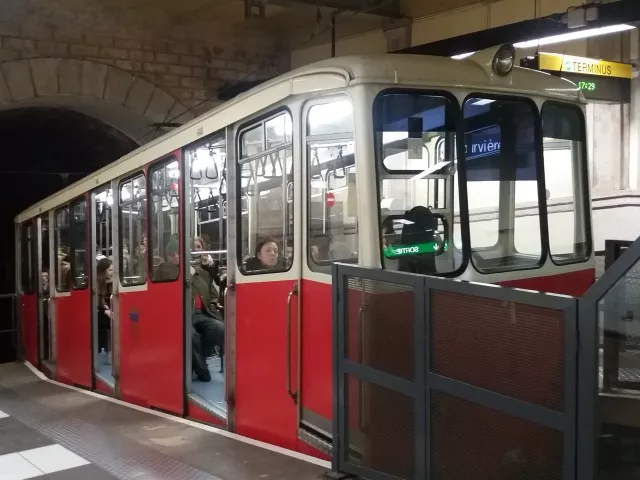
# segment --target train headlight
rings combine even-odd
[[[516,51],[514,46],[510,44],[504,44],[499,48],[494,57],[492,63],[492,68],[495,74],[502,76],[506,76],[510,73],[514,66],[516,55]]]

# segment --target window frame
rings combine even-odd
[[[36,293],[36,280],[38,276],[37,267],[37,236],[35,239],[33,234],[37,234],[37,222],[32,218],[19,224],[20,240],[20,287],[22,295],[31,295]],[[28,261],[28,266],[27,270],[29,274],[27,285],[25,285],[29,288],[25,288],[23,261]],[[25,240],[30,247],[29,250],[30,255],[27,256],[24,250]],[[27,230],[31,233],[25,238],[25,234]]]
[[[540,115],[541,135],[543,162],[544,164],[544,130],[542,122],[544,107],[548,105],[558,108],[564,108],[578,112],[579,116],[579,128],[581,140],[580,157],[580,164],[574,175],[579,174],[581,178],[580,184],[582,199],[583,218],[582,220],[585,231],[585,239],[587,246],[584,257],[573,257],[564,261],[555,259],[551,249],[551,240],[547,228],[548,255],[552,263],[556,266],[561,266],[585,263],[589,261],[593,254],[593,240],[591,207],[589,191],[590,187],[588,169],[588,159],[586,129],[586,121],[584,113],[580,106],[572,103],[555,100],[545,100],[540,109]],[[545,195],[545,209],[548,225],[548,210],[546,204],[546,175],[544,179]],[[576,200],[574,193],[574,204]]]
[[[84,195],[74,200],[68,205],[69,211],[69,225],[70,233],[73,229],[76,222],[74,220],[73,209],[84,202],[85,206],[85,226],[84,230],[85,244],[85,250],[86,282],[85,286],[75,287],[76,272],[75,251],[76,250],[73,239],[71,235],[69,241],[70,245],[71,267],[71,290],[76,291],[86,290],[89,286],[90,268],[90,262],[91,256],[89,253],[90,243],[87,239],[88,232],[87,228],[90,221],[89,203],[87,200],[86,195]]]
[[[184,261],[182,253],[183,243],[183,213],[182,196],[183,188],[181,184],[184,182],[184,172],[183,163],[174,152],[148,164],[146,175],[147,224],[146,226],[147,242],[146,260],[147,270],[147,278],[149,282],[154,284],[171,283],[178,281],[182,275],[182,266]],[[149,255],[149,251],[153,253],[153,248],[151,237],[152,222],[150,222],[153,213],[152,208],[152,192],[153,172],[163,169],[172,162],[177,162],[180,175],[178,182],[178,236],[179,244],[178,251],[179,255],[178,274],[175,279],[154,280],[153,255]]]
[[[343,91],[342,93],[311,98],[304,102],[301,111],[301,131],[303,155],[305,164],[303,181],[306,186],[306,194],[303,198],[305,203],[303,210],[306,216],[303,227],[306,231],[306,248],[303,248],[307,267],[310,272],[326,275],[331,275],[331,265],[337,262],[351,264],[358,264],[360,255],[348,259],[328,260],[320,262],[313,259],[311,254],[312,240],[310,227],[311,213],[311,168],[309,154],[309,143],[313,142],[321,144],[334,141],[352,141],[354,145],[354,164],[356,179],[356,187],[358,183],[358,177],[356,161],[355,105],[352,97]],[[330,134],[309,134],[309,115],[313,107],[320,105],[327,105],[343,100],[348,100],[352,107],[351,120],[352,128],[350,132],[342,132]],[[360,240],[360,232],[357,227],[358,252]]]
[[[536,264],[527,266],[488,268],[479,269],[473,258],[473,250],[470,238],[470,225],[469,220],[467,216],[467,227],[469,231],[468,249],[470,262],[478,273],[485,275],[501,273],[535,270],[543,267],[549,255],[548,220],[547,216],[546,187],[544,167],[541,110],[533,97],[509,94],[498,94],[491,92],[470,91],[460,105],[460,141],[458,145],[458,152],[462,152],[463,168],[458,168],[458,172],[464,170],[465,184],[465,197],[467,197],[466,192],[466,163],[464,135],[464,106],[471,98],[477,98],[498,101],[502,100],[528,104],[536,117],[533,123],[534,133],[534,151],[536,155],[536,176],[540,229],[540,258]],[[466,198],[466,205],[468,213],[468,198]],[[500,241],[499,237],[495,246],[497,247]],[[515,193],[513,199],[515,203]],[[514,223],[516,217],[514,213]]]
[[[122,253],[124,245],[123,238],[123,230],[122,226],[123,222],[122,201],[121,195],[122,187],[124,184],[137,178],[142,177],[145,179],[145,193],[144,200],[148,203],[147,194],[148,196],[147,176],[145,170],[137,170],[118,180],[117,185],[117,194],[118,236],[117,240],[118,244],[118,250],[117,254],[118,260],[118,279],[119,285],[123,288],[135,287],[139,286],[146,285],[149,277],[149,273],[147,267],[147,262],[144,262],[145,268],[145,276],[144,281],[133,283],[123,283],[123,257]],[[144,233],[148,238],[148,219],[147,217]],[[146,254],[148,258],[148,247]],[[148,216],[148,208],[147,211]]]
[[[54,237],[53,241],[54,245],[54,281],[53,283],[56,294],[60,294],[69,295],[72,290],[72,282],[69,284],[67,289],[63,290],[60,289],[58,283],[59,278],[58,277],[60,265],[60,262],[58,258],[58,250],[60,246],[58,242],[58,234],[59,228],[57,224],[57,214],[67,208],[67,213],[69,224],[67,228],[71,229],[71,220],[70,203],[68,203],[53,209],[53,217],[54,229],[53,227]],[[69,244],[70,272],[73,272],[73,259],[71,255],[71,240],[69,237]],[[49,283],[51,286],[51,277]]]
[[[295,261],[284,268],[276,268],[265,270],[247,271],[244,267],[242,255],[243,228],[241,211],[242,207],[242,182],[241,171],[244,164],[266,155],[270,152],[291,148],[292,154],[292,166],[291,173],[294,184],[294,197],[292,203],[293,212],[291,212],[295,223],[295,144],[297,140],[294,118],[291,109],[288,105],[282,105],[264,113],[248,119],[241,123],[236,130],[234,142],[234,169],[236,189],[235,201],[236,205],[236,262],[238,270],[245,277],[270,274],[285,273],[291,271]],[[260,152],[248,157],[242,158],[242,138],[243,134],[261,125],[262,129],[268,121],[281,115],[283,113],[289,114],[292,127],[291,142],[286,142],[272,149],[265,149]],[[295,226],[292,233],[294,241],[294,259],[295,257]],[[263,146],[266,146],[266,134],[263,138]],[[286,244],[281,247],[286,250]],[[229,158],[229,152],[226,157]]]
[[[374,97],[372,103],[372,130],[374,141],[374,165],[377,202],[377,231],[379,256],[382,268],[386,270],[385,263],[386,259],[381,238],[382,211],[380,206],[381,200],[381,171],[388,175],[409,175],[421,173],[420,171],[404,171],[388,170],[383,163],[383,150],[382,143],[377,141],[376,134],[378,129],[381,112],[378,102],[379,98],[389,94],[415,94],[442,97],[452,102],[453,106],[457,110],[458,117],[455,122],[455,140],[452,144],[456,149],[453,156],[454,165],[456,169],[458,186],[460,227],[462,243],[462,249],[458,249],[454,244],[455,228],[455,223],[451,226],[453,235],[449,242],[450,246],[462,254],[462,260],[458,268],[452,271],[436,273],[432,275],[444,278],[452,278],[459,277],[468,267],[471,255],[470,246],[470,236],[468,202],[466,184],[466,169],[459,167],[460,163],[457,157],[456,152],[464,151],[463,118],[462,104],[454,93],[444,90],[411,87],[405,88],[395,87],[381,89]],[[454,203],[451,207],[455,217],[455,197]],[[451,183],[455,192],[455,182]]]

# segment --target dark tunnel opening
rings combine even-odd
[[[0,293],[15,293],[14,234],[14,217],[24,209],[110,163],[138,147],[136,142],[118,130],[96,119],[74,111],[57,108],[22,108],[0,112],[0,131],[1,147],[0,172],[4,187],[0,191],[1,212],[0,219],[0,251],[4,252],[0,282]],[[14,338],[11,328],[12,322],[9,300],[0,300],[0,353],[0,362],[15,359]]]

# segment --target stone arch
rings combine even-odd
[[[195,117],[184,105],[167,92],[148,81],[116,67],[95,61],[67,58],[34,58],[0,63],[0,110],[40,106],[74,110],[99,120],[142,144],[151,140],[164,131],[153,132],[148,124],[170,120],[183,123]]]

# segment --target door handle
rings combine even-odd
[[[291,342],[291,311],[292,299],[294,295],[297,295],[298,291],[298,283],[296,282],[288,295],[287,302],[287,363],[287,391],[290,397],[293,399],[294,403],[297,403],[297,392],[293,392],[291,386],[291,351],[292,347]]]

